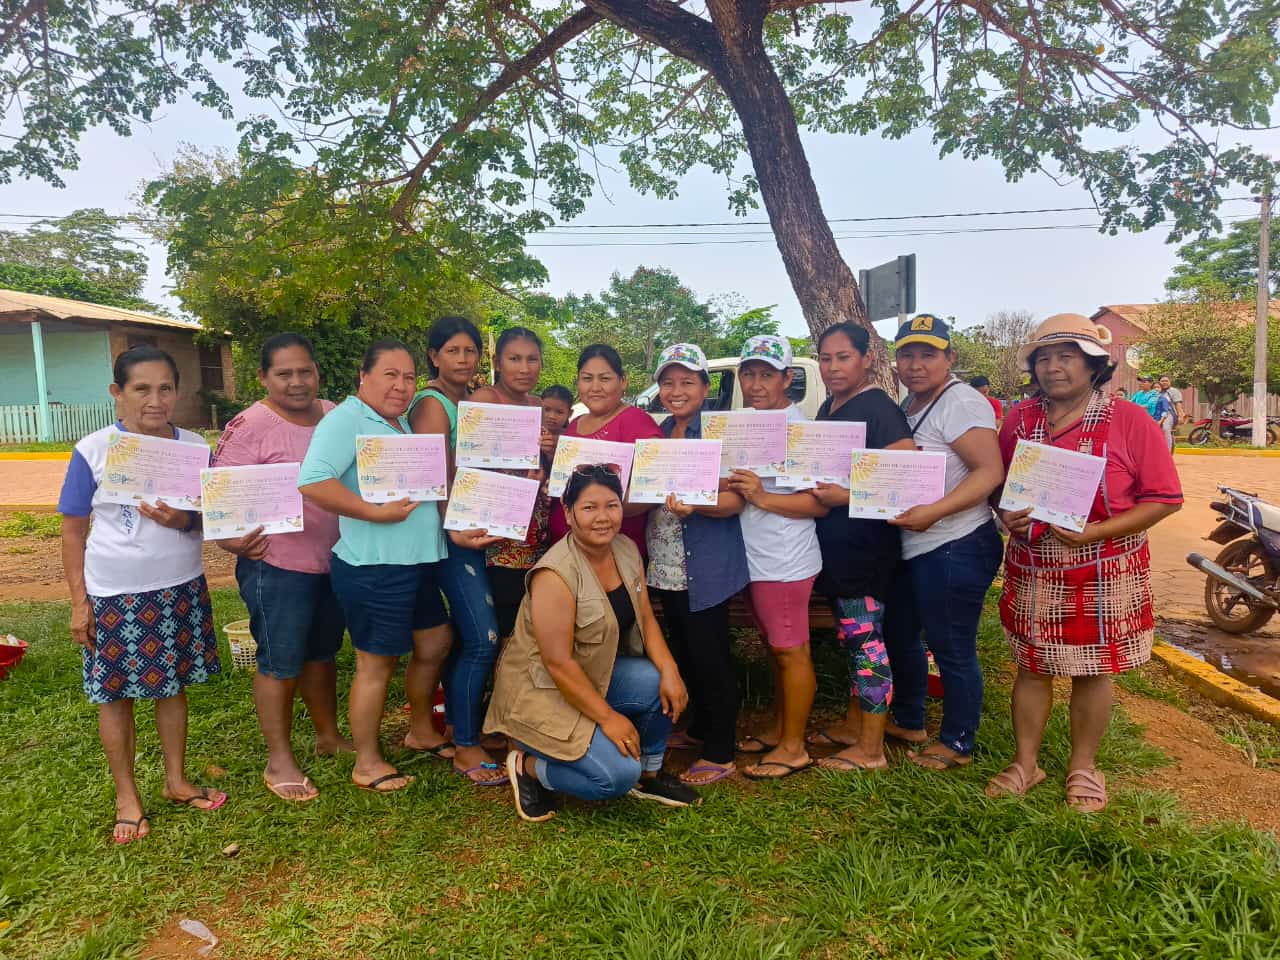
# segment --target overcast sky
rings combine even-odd
[[[980,322],[999,309],[1026,309],[1041,317],[1066,310],[1088,314],[1105,303],[1158,300],[1175,256],[1160,228],[1143,234],[1108,237],[1088,228],[842,239],[839,246],[854,271],[912,252],[918,260],[918,310],[956,316],[962,327]],[[1079,186],[1060,187],[1042,174],[1009,184],[995,161],[942,160],[925,134],[898,141],[808,134],[804,141],[828,218],[875,217],[1089,205],[1089,195]],[[803,334],[805,326],[773,240],[762,227],[723,227],[700,230],[584,231],[531,238],[530,243],[549,271],[548,289],[555,294],[600,290],[615,270],[627,274],[639,265],[669,267],[702,298],[737,293],[750,307],[776,303],[785,333]],[[184,140],[204,150],[236,144],[234,125],[189,102],[123,138],[99,127],[82,140],[82,169],[66,173],[65,189],[32,181],[0,187],[0,223],[11,229],[23,222],[4,214],[60,215],[80,207],[102,207],[113,213],[132,213],[131,197],[139,181],[158,174]],[[688,177],[677,200],[663,201],[631,191],[622,172],[604,172],[605,183],[576,224],[684,223],[732,220],[723,181],[705,173]],[[836,235],[926,227],[935,229],[1096,224],[1098,215],[1082,211],[926,222],[837,225]],[[145,295],[154,300],[168,300],[163,248],[148,246],[152,264]],[[1280,147],[1280,131],[1251,136],[1252,144],[1274,154]],[[1254,215],[1257,204],[1237,202],[1224,205],[1223,219]],[[747,219],[765,219],[761,210]]]

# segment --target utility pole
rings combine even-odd
[[[1269,180],[1260,199],[1261,203],[1256,313],[1255,352],[1253,387],[1253,422],[1252,427],[1253,447],[1265,447],[1267,438],[1266,408],[1268,391],[1267,386],[1267,350],[1270,292],[1270,223],[1272,200],[1272,190]]]

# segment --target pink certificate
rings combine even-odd
[[[519,541],[526,539],[540,484],[537,480],[490,471],[463,467],[457,470],[443,525],[446,530],[461,530],[483,529],[491,535]]]
[[[155,503],[162,502],[171,507],[189,510],[199,510],[201,505],[201,471],[209,466],[210,453],[208,445],[113,430],[109,435],[104,471],[98,494],[103,501],[120,504]]]
[[[1094,502],[1105,467],[1105,458],[1019,439],[1011,460],[999,506],[1004,510],[1015,511],[1031,507],[1031,517],[1077,532],[1083,531]]]
[[[541,407],[483,403],[464,401],[458,405],[456,459],[458,466],[498,469],[536,469],[540,466]]]
[[[447,465],[445,439],[442,434],[407,434],[403,435],[358,435],[356,439],[358,482],[362,500],[373,503],[390,502],[407,498],[414,501],[436,501],[446,499]]]
[[[943,497],[945,490],[946,454],[941,452],[886,450],[854,450],[851,455],[849,517],[890,520],[916,505],[934,503]]]
[[[777,480],[780,486],[802,489],[811,488],[820,483],[846,485],[849,475],[850,453],[866,446],[866,424],[862,422],[832,421],[793,421],[788,424],[788,440],[784,475]]]
[[[762,477],[776,477],[784,471],[788,445],[787,414],[786,410],[732,410],[701,413],[701,434],[703,439],[720,439],[722,444],[721,477],[728,477],[733,469],[749,469]]]
[[[628,499],[634,503],[663,503],[672,492],[687,505],[713,505],[717,502],[721,459],[721,440],[707,440],[641,439],[636,441],[630,489]]]
[[[548,494],[553,497],[560,497],[574,468],[583,464],[614,464],[618,466],[625,495],[634,452],[633,444],[587,438],[579,438],[562,435],[559,439],[548,482]]]

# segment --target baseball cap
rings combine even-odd
[[[789,341],[783,337],[765,334],[751,337],[744,345],[740,354],[739,365],[752,360],[760,360],[783,372],[791,367],[793,359],[792,351]]]
[[[707,359],[702,349],[693,343],[678,343],[665,348],[659,355],[653,378],[656,381],[660,379],[663,372],[670,365],[678,365],[695,372],[699,372],[709,376],[709,371]]]
[[[895,338],[895,347],[901,347],[913,343],[923,343],[944,351],[950,347],[950,331],[946,322],[931,314],[923,313],[904,322],[900,327]]]

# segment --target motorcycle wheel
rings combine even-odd
[[[1203,446],[1208,444],[1210,440],[1210,432],[1208,428],[1203,426],[1199,426],[1192,429],[1189,433],[1187,439],[1189,444],[1196,446]]]
[[[1209,576],[1206,582],[1204,600],[1208,614],[1217,627],[1229,633],[1242,634],[1258,630],[1270,620],[1276,611],[1272,607],[1261,606],[1230,586]],[[1271,581],[1267,557],[1260,543],[1251,538],[1230,543],[1216,558],[1216,563],[1228,571],[1247,580],[1264,593]]]

